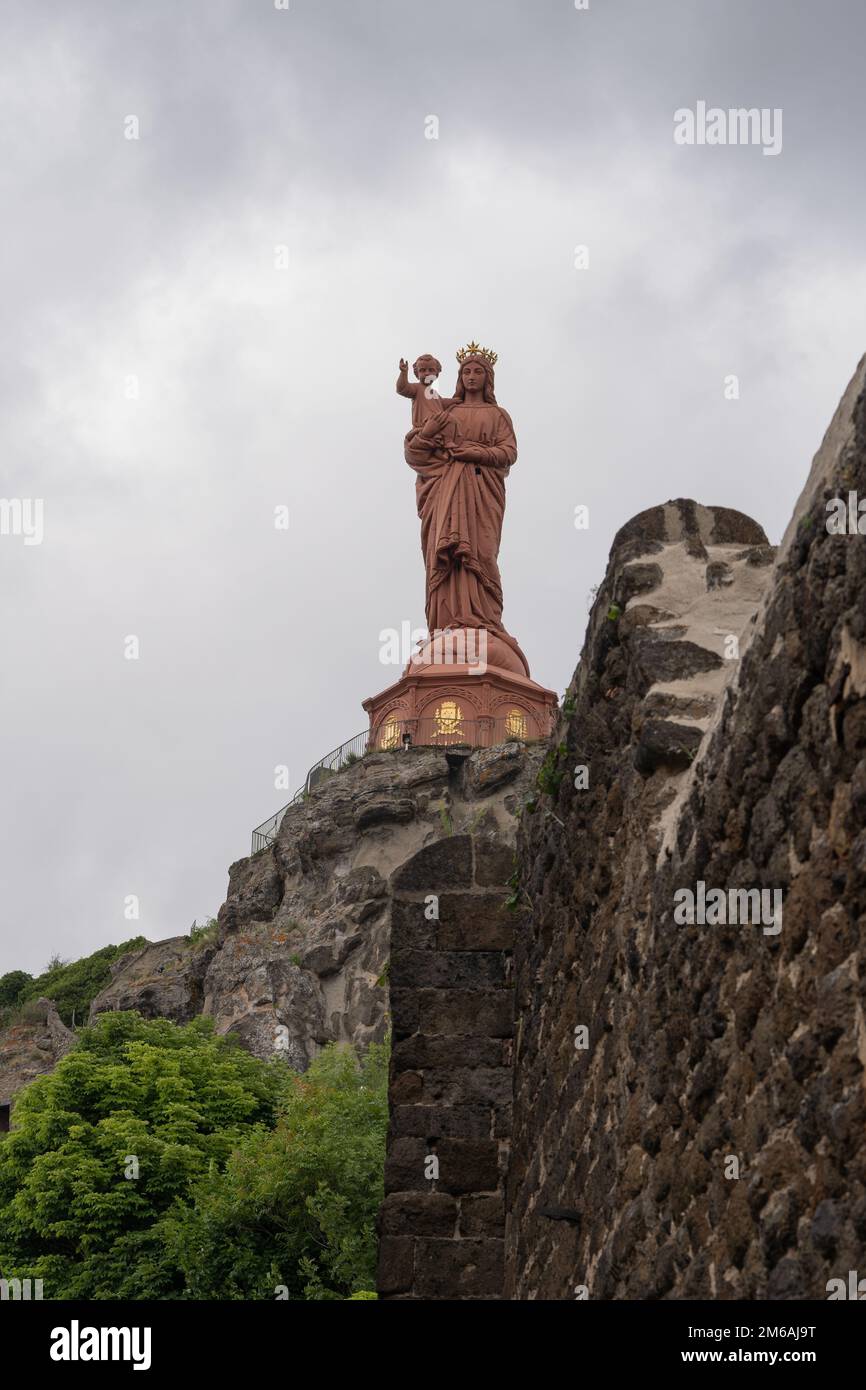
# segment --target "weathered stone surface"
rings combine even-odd
[[[641,685],[647,690],[654,684],[688,680],[696,674],[716,670],[722,666],[722,660],[718,654],[693,642],[670,640],[666,628],[642,628],[635,636],[635,672]]]
[[[449,835],[429,845],[402,865],[392,877],[392,887],[395,892],[413,891],[426,894],[444,890],[449,891],[470,885],[472,874],[472,844],[470,835]]]
[[[474,836],[475,872],[475,881],[480,886],[494,886],[499,888],[509,880],[516,866],[516,859],[514,845],[484,834]],[[864,797],[866,797],[866,775],[864,775]],[[864,763],[864,774],[866,774],[866,763]]]
[[[444,1066],[483,1066],[494,1067],[507,1064],[506,1051],[509,1045],[504,1039],[473,1035],[429,1037],[416,1032],[392,1048],[392,1067],[396,1072],[406,1067],[418,1068]]]
[[[26,1004],[21,1021],[0,1031],[0,1104],[9,1104],[17,1093],[37,1077],[51,1071],[57,1063],[75,1044],[75,1033],[63,1024],[52,1001],[42,998]]]
[[[414,1278],[414,1265],[415,1243],[410,1237],[395,1236],[384,1236],[379,1243],[379,1288],[382,1295],[403,1293],[412,1287]]]
[[[456,1233],[459,1211],[458,1203],[454,1197],[438,1192],[394,1194],[386,1198],[380,1212],[380,1227],[382,1234],[397,1236],[406,1234],[428,1236],[452,1237]]]
[[[507,783],[513,781],[520,773],[524,764],[523,746],[517,742],[507,742],[491,748],[475,750],[463,765],[463,777],[467,795],[472,798],[485,796]]]
[[[417,987],[452,990],[503,987],[505,983],[505,963],[501,951],[409,951],[392,951],[390,968],[402,978],[412,978]]]
[[[708,589],[725,587],[734,583],[735,578],[734,573],[730,565],[723,561],[715,561],[706,566],[706,581]]]
[[[450,894],[441,898],[438,938],[438,946],[444,950],[509,950],[513,944],[515,920],[507,905],[507,897],[504,890],[500,892],[477,893],[472,895]]]
[[[387,1251],[379,1275],[379,1296],[402,1298],[502,1298],[503,1290],[504,1185],[512,1121],[513,991],[511,987],[511,951],[515,918],[505,911],[506,883],[513,873],[514,848],[487,823],[475,833],[420,850],[391,878],[394,892],[390,970],[394,1041],[390,1081],[390,1123],[386,1169],[386,1200],[381,1213],[381,1230],[413,1240],[413,1284],[396,1287]]]
[[[647,719],[643,724],[634,757],[635,766],[639,772],[648,775],[660,767],[683,769],[690,765],[702,740],[703,731],[698,725],[684,725],[671,720]]]
[[[453,1241],[422,1237],[416,1243],[415,1288],[419,1297],[426,1299],[458,1299],[501,1298],[503,1271],[503,1243],[501,1239],[465,1239]]]
[[[502,1193],[492,1196],[468,1196],[463,1198],[460,1204],[460,1235],[465,1236],[486,1236],[491,1235],[501,1238],[505,1223],[504,1197]]]
[[[622,571],[617,597],[620,602],[627,602],[639,594],[649,592],[659,587],[663,581],[663,571],[658,563],[634,563],[625,566]]]
[[[189,937],[181,936],[150,944],[124,955],[111,966],[112,981],[92,1000],[89,1016],[91,1020],[103,1012],[133,1010],[148,1018],[165,1017],[176,1023],[186,1023],[202,1011],[205,975],[216,950],[215,943],[192,944]]]
[[[499,916],[506,881],[513,870],[518,811],[535,779],[543,748],[514,742],[457,758],[424,746],[373,753],[319,780],[310,796],[286,810],[275,844],[231,866],[227,899],[218,916],[219,932],[194,944],[186,935],[151,943],[114,963],[111,981],[93,1001],[90,1018],[108,1010],[130,1010],[183,1023],[201,1014],[214,1018],[218,1032],[233,1032],[256,1056],[280,1058],[301,1071],[330,1040],[364,1045],[384,1038],[390,1025],[388,969],[393,916],[401,949],[414,953],[435,949],[438,956],[427,965],[416,955],[410,957],[434,993],[459,985],[503,988],[505,980],[500,948],[512,940],[514,923]],[[55,1065],[57,1050],[41,1024],[0,1031],[0,1082],[11,1096],[26,1082]],[[421,996],[396,989],[393,1002],[394,1041],[417,1032]],[[501,1042],[476,1035],[449,1042],[455,1059],[472,1055],[493,1066],[501,1062]],[[441,922],[424,915],[428,894],[442,895]],[[483,1126],[466,1112],[474,1133],[488,1137],[498,1117],[489,1114]],[[488,953],[473,969],[460,955],[481,945]],[[441,1061],[440,1039],[430,1038],[431,1057]]]
[[[494,1128],[493,1112],[488,1104],[452,1105],[431,1105],[425,1104],[399,1105],[392,1101],[391,1118],[391,1132],[394,1137],[403,1135],[421,1137],[489,1139]]]
[[[415,813],[415,806],[410,798],[396,798],[372,794],[359,799],[354,812],[354,822],[359,830],[365,830],[372,826],[390,822],[400,823],[412,820]]]
[[[226,902],[220,912],[220,921],[224,930],[230,931],[247,921],[270,921],[280,904],[283,894],[284,884],[273,845],[246,859],[238,860],[229,868],[229,889]]]
[[[458,1034],[486,1033],[491,1037],[509,1037],[513,1026],[513,1003],[510,992],[493,993],[483,990],[424,989],[419,995],[420,1013],[419,1025],[422,1031],[429,1033]]]
[[[612,553],[629,562],[639,554],[658,553],[659,546],[681,544],[691,553],[696,553],[708,546],[767,546],[767,538],[761,527],[745,514],[728,508],[703,506],[690,499],[678,499],[637,514],[619,530],[614,538]]]
[[[276,845],[232,868],[229,898],[220,914],[222,939],[207,972],[202,1008],[216,1019],[218,1029],[235,1031],[257,1053],[268,1056],[278,1035],[285,1058],[302,1068],[328,1040],[364,1043],[382,1038],[388,1025],[388,989],[384,974],[388,959],[392,892],[404,886],[398,867],[410,861],[423,893],[469,884],[472,876],[471,840],[459,829],[478,819],[478,810],[459,766],[452,767],[442,751],[419,748],[370,754],[321,784],[307,800],[286,812]],[[517,822],[499,794],[487,787],[484,813],[499,845],[513,844]],[[539,755],[523,745],[508,745],[512,781],[533,778]],[[416,940],[406,944],[419,949],[429,930],[420,904],[399,903],[397,910],[415,920]]]
[[[315,1053],[329,1038],[326,1000],[321,980],[288,954],[292,947],[278,940],[272,927],[262,926],[230,936],[213,959],[206,975],[203,1013],[214,1018],[218,1032],[236,1034],[252,1053],[264,1059],[279,1055],[295,1069],[305,1070]]]
[[[863,951],[866,920],[866,775],[866,541],[825,531],[826,499],[853,490],[866,497],[866,368],[863,362],[833,422],[776,556],[758,526],[738,513],[679,502],[641,514],[617,534],[563,722],[551,741],[564,745],[561,779],[550,778],[534,812],[526,814],[519,844],[520,888],[533,904],[515,939],[515,1102],[506,1201],[506,1298],[568,1299],[579,1281],[597,1298],[801,1299],[826,1297],[826,1281],[859,1265],[866,1208],[866,1115]],[[781,930],[767,933],[761,924],[678,924],[675,894],[713,888],[782,891]],[[663,572],[651,604],[666,616],[628,624],[608,617],[626,569],[645,551]],[[678,766],[665,753],[677,722],[690,729],[689,759]],[[589,787],[577,789],[567,772],[577,763],[589,765]],[[574,1047],[578,1026],[588,1028],[588,1047]]]

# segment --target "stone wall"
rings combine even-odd
[[[866,399],[862,363],[831,426],[775,561],[746,517],[681,501],[643,514],[619,533],[535,810],[526,816],[519,846],[521,888],[533,909],[514,946],[517,1020],[513,1157],[509,1173],[506,1296],[512,1298],[826,1298],[828,1281],[863,1267],[866,1236],[866,1124],[863,953],[866,916],[866,537],[827,534],[825,500],[853,491],[866,499]],[[680,923],[673,913],[679,892],[715,889],[781,890],[781,926]]]
[[[380,1218],[379,1297],[409,1300],[498,1299],[503,1297],[504,1180],[509,1156],[511,1123],[513,1002],[511,952],[516,917],[508,905],[514,850],[495,836],[463,834],[446,838],[416,853],[392,877],[390,981],[393,1043],[390,1084],[390,1116],[385,1199]]]

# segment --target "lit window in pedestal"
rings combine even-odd
[[[398,746],[400,739],[399,727],[397,721],[392,717],[387,719],[381,728],[379,740],[379,749],[392,749]]]
[[[510,737],[524,739],[527,737],[527,724],[525,715],[520,709],[512,708],[507,713],[505,722],[506,734]]]
[[[463,711],[455,701],[447,700],[442,702],[437,708],[434,714],[436,734],[444,736],[453,736],[463,733],[461,726],[463,718]]]

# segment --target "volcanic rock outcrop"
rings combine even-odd
[[[476,751],[421,748],[370,753],[322,783],[305,800],[287,809],[274,844],[231,866],[227,899],[220,911],[218,937],[193,944],[181,937],[151,944],[125,956],[113,966],[111,982],[92,1003],[91,1018],[109,1009],[135,1009],[145,1015],[184,1022],[200,1014],[213,1018],[219,1033],[235,1032],[251,1052],[265,1058],[278,1053],[301,1071],[330,1040],[364,1045],[384,1038],[388,1025],[388,971],[392,901],[391,874],[415,852],[432,843],[468,832],[499,846],[513,847],[521,804],[534,780],[543,749],[514,742]]]
[[[0,1107],[8,1107],[16,1093],[42,1074],[51,1071],[57,1063],[75,1044],[75,1034],[61,1020],[53,1002],[46,999],[39,999],[27,1005],[19,1022],[0,1031]]]

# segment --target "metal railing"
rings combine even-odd
[[[267,847],[275,839],[286,811],[303,800],[305,796],[330,775],[353,763],[368,750],[371,731],[367,728],[319,760],[308,772],[305,781],[288,803],[271,817],[252,831],[252,853]]]
[[[331,776],[370,752],[401,750],[414,746],[458,748],[490,747],[509,741],[529,741],[547,736],[547,731],[537,733],[529,717],[515,710],[503,717],[468,720],[458,716],[444,718],[441,710],[437,717],[405,720],[385,718],[373,731],[366,729],[319,760],[309,771],[303,785],[286,805],[252,831],[252,854],[274,842],[286,811],[300,802],[317,786]]]

